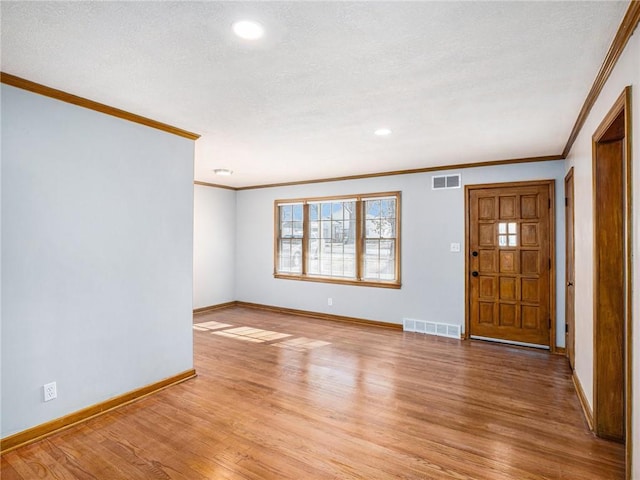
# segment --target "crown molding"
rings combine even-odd
[[[235,187],[238,191],[254,189],[279,187],[330,182],[371,178],[379,177],[425,173],[446,170],[455,170],[472,168],[487,167],[512,164],[562,160],[566,157],[561,154],[544,156],[519,158],[480,162],[458,164],[444,165],[429,167],[391,171],[325,178],[259,185],[240,187]]]
[[[211,183],[199,181],[193,181],[194,185],[206,186],[207,187],[217,188],[233,190],[237,190],[237,188],[235,187],[230,186],[226,185],[218,184]]]
[[[562,153],[563,157],[567,157],[589,114],[622,53],[640,20],[640,0],[631,0],[627,10],[613,40],[602,65],[597,75],[581,109]]]
[[[179,136],[193,140],[197,140],[200,135],[138,115],[81,97],[18,77],[5,72],[0,72],[0,82],[15,87],[58,100],[119,118],[160,130]]]

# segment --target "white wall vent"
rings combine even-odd
[[[448,175],[432,176],[432,189],[446,189],[461,188],[461,174],[455,174],[453,175]]]
[[[414,332],[459,339],[461,338],[461,327],[458,325],[435,322],[405,318],[403,320],[403,330],[409,332]]]

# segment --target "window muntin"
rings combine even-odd
[[[276,277],[306,280],[393,287],[400,288],[399,249],[399,222],[400,192],[337,197],[276,201],[276,240],[274,273]]]

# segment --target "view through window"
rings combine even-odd
[[[399,224],[400,192],[361,195],[276,201],[276,234],[275,273],[276,277],[308,280],[395,287],[400,287],[399,256]]]

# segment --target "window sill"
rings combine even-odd
[[[359,280],[317,276],[306,276],[294,274],[289,274],[275,273],[273,278],[281,279],[303,281],[322,283],[326,283],[347,285],[396,289],[401,289],[401,282],[389,281],[388,282],[382,281]]]

